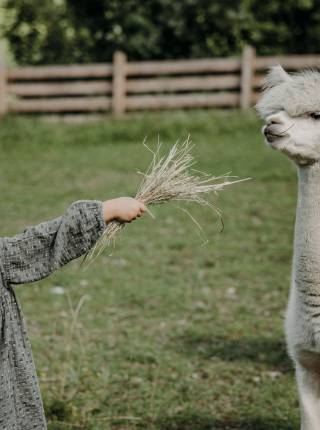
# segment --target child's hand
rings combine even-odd
[[[103,202],[103,208],[104,218],[107,223],[112,220],[116,220],[120,222],[130,222],[143,214],[146,210],[146,206],[141,202],[133,198],[129,197],[114,198],[116,199],[107,200]]]

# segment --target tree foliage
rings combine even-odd
[[[110,61],[115,50],[119,49],[125,51],[130,59],[150,59],[193,58],[235,55],[239,54],[244,44],[249,43],[255,46],[259,54],[298,53],[310,53],[319,51],[320,29],[320,0],[271,0],[263,2],[259,0],[186,0],[177,1],[167,0],[67,0],[5,0],[6,25],[3,34],[8,41],[17,62],[22,64],[71,63]]]

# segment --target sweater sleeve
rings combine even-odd
[[[96,242],[102,234],[106,226],[103,216],[103,209],[102,202],[98,200],[78,200],[70,205],[63,215],[51,220],[26,228],[23,232],[12,237],[1,237],[0,242],[0,256],[2,263],[3,275],[7,283],[14,284],[33,282],[44,278],[57,269],[86,253]]]

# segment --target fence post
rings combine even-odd
[[[7,73],[5,63],[0,58],[0,118],[6,114],[7,110]]]
[[[253,80],[255,68],[255,50],[252,46],[246,45],[243,49],[242,53],[241,62],[241,73],[240,96],[240,106],[242,110],[248,109],[250,107],[252,98]]]
[[[113,69],[112,92],[112,111],[115,116],[121,116],[125,112],[126,96],[126,64],[127,58],[125,53],[119,51],[115,51],[113,58]]]

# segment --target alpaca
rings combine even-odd
[[[299,184],[294,240],[292,279],[285,321],[285,328],[288,352],[295,366],[301,413],[301,430],[320,430],[320,72],[313,70],[307,70],[299,73],[289,74],[280,66],[274,66],[267,76],[262,95],[256,106],[257,110],[266,123],[262,129],[267,145],[287,155],[297,165]]]

